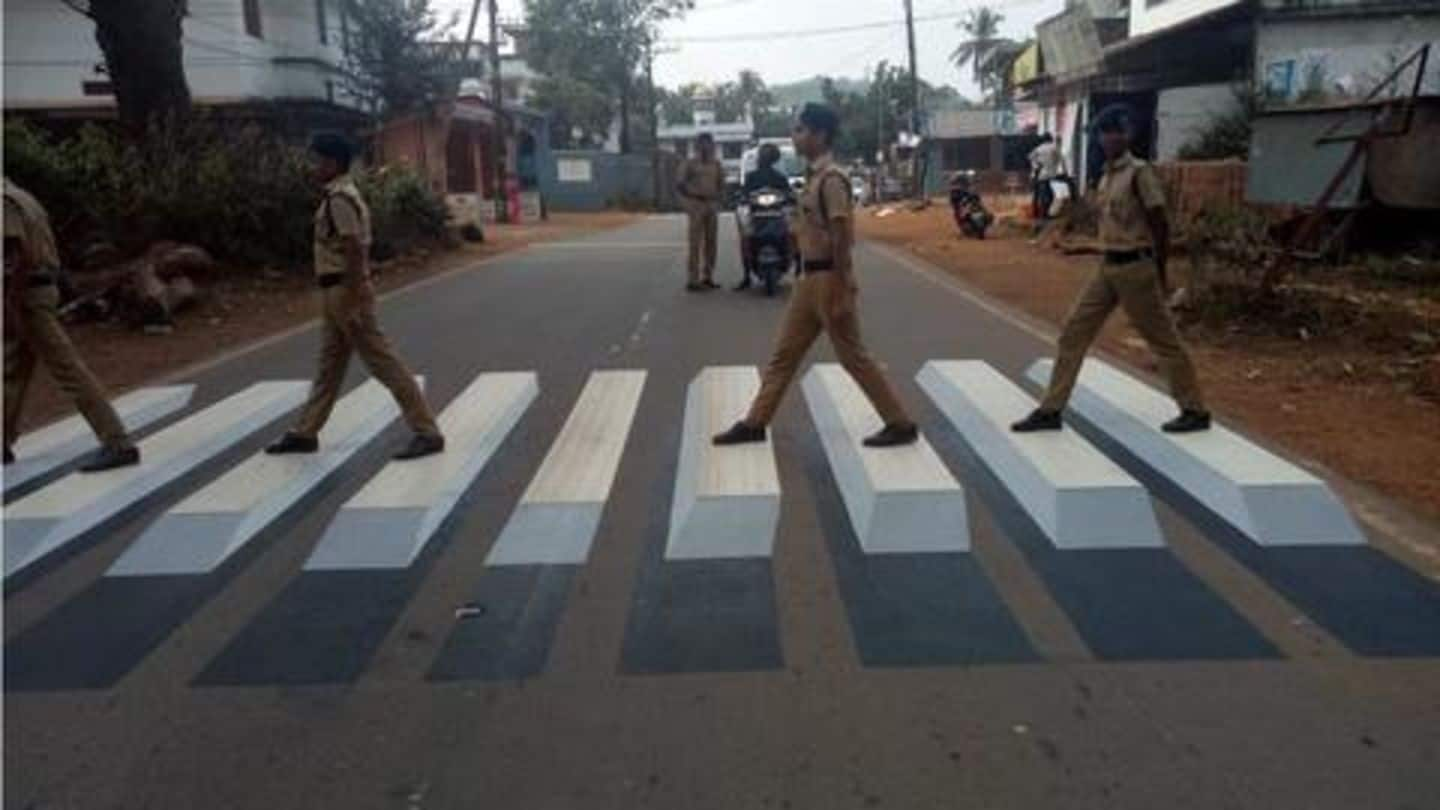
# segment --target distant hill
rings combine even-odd
[[[816,76],[812,78],[789,83],[769,85],[768,89],[776,101],[777,105],[782,108],[800,106],[807,102],[823,102],[822,83],[824,77]],[[869,85],[868,80],[839,77],[832,77],[837,88],[844,92],[866,93]]]

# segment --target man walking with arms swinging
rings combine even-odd
[[[796,235],[803,261],[803,271],[794,288],[774,354],[764,374],[762,386],[747,416],[712,441],[719,446],[765,441],[768,427],[804,356],[822,331],[828,334],[840,362],[859,385],[884,421],[883,429],[863,441],[867,447],[886,447],[910,444],[918,440],[918,430],[879,367],[862,343],[856,306],[858,291],[853,268],[853,203],[849,179],[831,158],[831,148],[840,123],[837,114],[826,105],[806,104],[794,128],[793,138],[797,152],[808,160],[807,182],[796,218]]]

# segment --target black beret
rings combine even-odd
[[[330,132],[322,132],[313,136],[310,146],[311,151],[323,157],[332,159],[343,165],[348,166],[353,160],[355,149],[350,140],[342,134]]]

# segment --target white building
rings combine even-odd
[[[716,121],[715,98],[708,95],[698,95],[693,99],[694,109],[693,124],[670,124],[662,121],[657,133],[660,149],[678,154],[681,158],[687,158],[695,154],[693,143],[700,134],[707,133],[714,138],[718,155],[725,167],[727,184],[738,186],[742,182],[741,169],[742,158],[746,148],[755,141],[755,125],[748,109],[741,121],[721,122]]]
[[[344,0],[191,0],[183,26],[183,45],[186,76],[195,104],[206,106],[291,105],[342,118],[355,116],[357,112],[343,90],[341,71],[349,26]],[[13,111],[89,116],[113,108],[115,103],[92,21],[57,0],[5,0],[3,11],[4,35],[4,108]]]

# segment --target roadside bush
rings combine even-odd
[[[1204,127],[1178,149],[1179,160],[1199,160],[1248,159],[1252,132],[1252,121],[1259,109],[1259,102],[1249,90],[1241,88],[1235,91],[1235,102],[1229,110],[1211,119]]]
[[[4,161],[6,174],[38,196],[48,207],[68,263],[75,267],[93,245],[112,245],[124,255],[136,255],[158,240],[196,243],[225,264],[304,266],[310,261],[312,218],[318,195],[304,150],[254,126],[231,125],[202,119],[154,130],[142,143],[130,142],[114,131],[88,125],[73,137],[58,141],[21,122],[5,123]],[[375,240],[401,251],[445,235],[444,203],[412,171],[382,170],[358,178],[374,211]]]
[[[448,239],[447,225],[448,211],[443,200],[430,190],[424,177],[410,168],[389,166],[357,173],[357,182],[371,210],[374,238],[373,253],[378,260],[407,252],[421,245]]]

